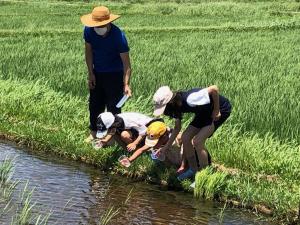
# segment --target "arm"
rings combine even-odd
[[[131,151],[135,150],[137,145],[141,142],[144,137],[145,136],[139,135],[133,142],[127,145],[127,149],[130,151]]]
[[[85,42],[85,57],[86,63],[88,70],[88,85],[90,89],[93,89],[95,87],[96,83],[95,74],[94,76],[93,67],[93,60],[92,47],[90,43]]]
[[[215,121],[219,119],[221,115],[220,113],[219,98],[219,90],[217,86],[215,85],[211,86],[210,86],[206,89],[208,90],[208,94],[212,97],[213,101],[214,108],[213,109],[212,115],[213,121]]]
[[[145,145],[144,146],[136,150],[133,154],[129,159],[130,163],[131,162],[133,161],[137,158],[143,153],[149,150],[150,148],[149,146]]]
[[[102,142],[104,146],[107,145],[108,142],[112,139],[113,135],[109,134],[104,137],[106,138],[101,139],[101,143]]]
[[[175,122],[175,126],[168,141],[165,146],[162,147],[159,152],[163,152],[163,153],[169,149],[170,149],[172,145],[175,140],[181,129],[181,121],[180,119],[176,119]]]
[[[130,61],[129,52],[124,52],[126,53],[120,53],[120,56],[123,64],[124,74],[124,93],[128,95],[129,96],[131,96],[130,82],[131,70],[131,65]]]

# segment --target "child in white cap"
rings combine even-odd
[[[146,135],[146,131],[147,129],[146,124],[150,122],[150,121],[154,119],[143,114],[134,112],[126,112],[115,115],[109,112],[104,112],[99,115],[97,119],[97,130],[96,137],[99,138],[103,146],[107,145],[113,137],[121,146],[129,151],[132,151],[136,149],[138,145],[142,143]]]
[[[180,91],[174,92],[167,86],[160,87],[155,93],[153,98],[155,106],[154,115],[159,116],[163,114],[175,119],[175,126],[169,139],[166,145],[159,150],[158,155],[160,152],[164,153],[171,146],[181,129],[181,122],[184,113],[194,113],[194,119],[182,134],[183,154],[189,165],[189,169],[179,176],[178,179],[181,180],[194,176],[197,171],[209,165],[210,158],[204,143],[226,120],[230,116],[231,110],[231,105],[228,99],[220,95],[219,94],[219,90],[217,86],[214,85],[206,88],[196,88],[186,91]],[[194,147],[196,150],[199,161],[199,164],[194,153]]]

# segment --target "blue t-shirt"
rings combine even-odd
[[[111,28],[107,36],[104,37],[99,35],[95,32],[93,27],[84,27],[84,40],[92,46],[93,58],[93,64],[95,72],[118,72],[123,71],[123,64],[119,53],[124,53],[129,51],[128,44],[124,33],[115,25],[111,24]]]

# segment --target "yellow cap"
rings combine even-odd
[[[167,127],[165,123],[160,121],[157,121],[150,124],[147,129],[147,136],[145,142],[146,145],[150,147],[152,147],[156,145],[159,140],[160,137],[164,135],[167,130]]]

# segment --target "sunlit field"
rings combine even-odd
[[[233,106],[233,111],[230,118],[207,143],[215,163],[238,169],[238,175],[226,177],[218,194],[249,204],[263,204],[273,210],[276,217],[288,220],[295,214],[300,200],[300,105],[299,101],[300,79],[300,3],[296,1],[260,1],[254,2],[242,1],[127,1],[114,1],[100,2],[110,8],[112,12],[123,16],[114,23],[125,31],[129,43],[132,63],[132,82],[133,96],[124,107],[122,111],[137,111],[152,115],[152,95],[159,86],[168,85],[175,90],[183,90],[194,87],[203,87],[214,84],[218,85],[222,94],[229,98]],[[118,164],[116,159],[122,153],[120,149],[113,148],[97,151],[83,142],[88,133],[88,109],[87,105],[88,91],[86,84],[87,74],[84,56],[83,26],[80,21],[80,16],[89,12],[99,2],[53,1],[0,1],[0,52],[1,56],[0,85],[0,132],[6,136],[29,145],[37,149],[51,151],[64,156],[94,164],[104,168],[112,167],[116,170],[125,172]],[[137,160],[129,170],[132,176],[143,176],[150,174],[162,179],[172,181],[175,172],[170,169],[157,169],[147,155]],[[191,118],[187,115],[184,119],[186,126]],[[268,175],[276,179],[265,179]]]

